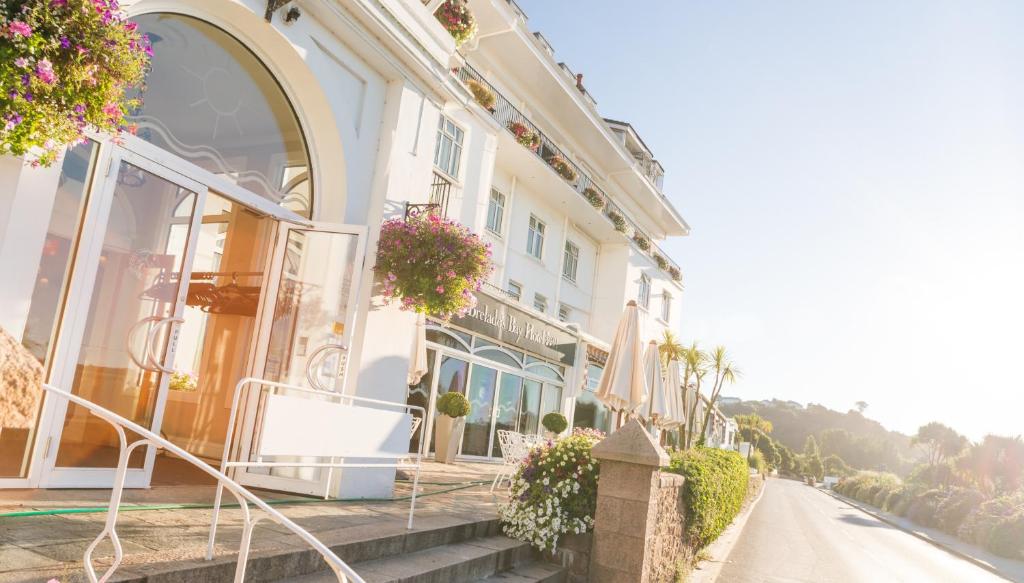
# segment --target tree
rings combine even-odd
[[[832,454],[827,456],[821,461],[824,469],[825,475],[840,477],[844,477],[850,475],[852,472],[851,468],[837,455]]]
[[[701,429],[701,435],[705,434],[712,415],[713,410],[723,387],[726,382],[733,383],[741,374],[739,370],[729,359],[725,346],[720,345],[715,347],[709,357],[709,368],[714,371],[714,377],[712,385],[712,391],[710,396],[707,410],[705,412]]]
[[[859,413],[863,414],[864,412],[868,407],[868,403],[862,400],[856,402],[855,405]]]
[[[771,422],[761,417],[755,413],[747,415],[736,415],[735,420],[742,434],[749,439],[752,446],[752,450],[757,448],[761,438],[772,432],[773,427]],[[748,452],[748,461],[750,456],[750,452]]]
[[[1014,492],[1024,486],[1024,443],[1020,436],[1014,438],[1001,436],[987,435],[981,442],[972,446],[956,462],[957,467],[968,474],[969,478],[976,483],[979,488],[988,493]]]
[[[806,470],[808,474],[813,476],[819,480],[823,478],[824,474],[824,467],[821,459],[819,446],[813,435],[808,435],[805,442],[804,451],[804,457],[806,461]]]
[[[684,437],[684,448],[688,449],[694,446],[696,442],[694,438],[696,427],[696,417],[701,397],[700,389],[704,377],[707,372],[707,355],[698,348],[697,342],[692,342],[688,348],[684,349],[683,356],[684,369],[683,376],[684,403],[688,402],[686,398],[692,393],[692,400],[686,416],[686,429]]]
[[[912,444],[921,446],[926,451],[928,463],[932,465],[941,464],[944,460],[957,456],[967,445],[967,439],[948,426],[937,422],[931,422],[920,427],[912,439]]]
[[[805,441],[804,450],[804,455],[809,457],[814,456],[820,457],[820,449],[816,440],[813,435],[808,435]]]
[[[665,329],[662,342],[659,346],[659,353],[662,359],[663,364],[667,367],[672,360],[676,360],[681,362],[685,362],[685,355],[687,348],[679,342],[673,333]]]

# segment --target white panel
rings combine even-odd
[[[327,457],[394,457],[396,453],[407,449],[411,433],[411,414],[281,395],[267,395],[259,454],[265,456],[289,455]]]

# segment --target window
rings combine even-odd
[[[563,269],[562,276],[572,282],[576,282],[580,249],[573,243],[566,240],[563,259]]]
[[[538,259],[542,258],[544,239],[546,227],[544,223],[531,214],[529,222],[529,228],[527,244],[527,253],[532,256]]]
[[[517,301],[521,301],[522,291],[522,285],[509,279],[507,291],[510,297]]]
[[[539,293],[535,293],[534,298],[534,308],[538,311],[543,313],[547,313],[547,298]]]
[[[501,234],[502,230],[503,218],[506,198],[504,194],[492,188],[490,194],[488,206],[486,228],[496,234]]]
[[[667,291],[662,292],[662,300],[661,319],[666,322],[669,322],[671,315],[671,311],[672,295]]]
[[[640,281],[638,295],[638,302],[641,307],[648,309],[650,305],[651,279],[646,274],[642,274]]]
[[[572,310],[567,304],[559,303],[558,316],[559,321],[564,322],[568,322],[570,318]]]
[[[464,132],[449,119],[442,115],[439,120],[438,135],[435,151],[434,163],[435,167],[453,178],[457,178],[459,173],[463,142]]]

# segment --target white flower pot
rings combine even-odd
[[[449,464],[453,463],[459,449],[465,426],[465,417],[452,418],[444,414],[438,413],[435,418],[435,460],[439,462]]]

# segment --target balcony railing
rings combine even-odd
[[[432,205],[430,211],[442,217],[447,217],[447,210],[453,183],[446,177],[435,171],[433,177],[433,181],[430,187],[430,191],[427,204]]]
[[[605,202],[605,207],[599,211],[612,223],[616,222],[612,217],[616,215],[622,218],[626,225],[626,230],[617,227],[627,238],[639,233],[652,244],[648,252],[652,257],[659,256],[663,258],[666,264],[663,270],[671,275],[673,271],[681,275],[681,268],[651,240],[607,194],[593,179],[516,107],[477,71],[466,62],[453,70],[453,74],[463,83],[472,80],[488,88],[496,97],[495,105],[490,111],[495,120],[515,136],[511,126],[520,124],[539,137],[539,146],[532,150],[540,159],[550,166],[550,160],[556,156],[564,160],[575,176],[575,180],[570,180],[563,175],[559,174],[567,184],[586,200],[589,193],[597,193]]]
[[[660,164],[651,156],[644,154],[634,154],[634,158],[637,160],[641,173],[645,176],[656,186],[659,191],[663,188],[663,183],[664,171]]]

